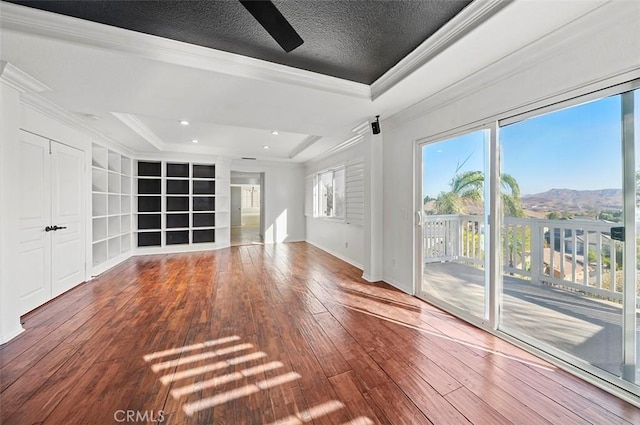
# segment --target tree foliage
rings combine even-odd
[[[438,214],[463,214],[467,213],[468,205],[481,205],[483,201],[484,187],[484,173],[478,170],[474,171],[456,172],[449,184],[450,188],[449,192],[441,192],[435,200],[435,212]],[[514,177],[508,174],[501,174],[501,194],[503,207],[506,215],[517,217],[524,217],[524,210],[521,202],[519,185]]]

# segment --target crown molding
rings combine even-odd
[[[392,129],[462,100],[512,77],[520,74],[539,63],[555,56],[562,55],[577,40],[581,39],[591,33],[597,33],[617,24],[620,17],[617,13],[599,15],[596,23],[580,27],[574,25],[610,6],[611,2],[597,4],[561,27],[543,35],[528,44],[508,53],[467,75],[428,95],[415,104],[398,112],[388,119],[387,128]],[[616,77],[606,75],[605,80]],[[567,28],[571,28],[570,35],[567,35]],[[531,104],[536,104],[541,101],[537,100]]]
[[[51,88],[10,63],[4,61],[0,61],[0,81],[22,93],[37,93],[45,91],[51,91]]]
[[[371,99],[375,100],[412,73],[474,29],[486,21],[504,7],[513,2],[513,0],[475,0],[415,49],[371,85]]]
[[[358,98],[371,99],[371,86],[342,79],[231,53],[110,26],[102,24],[13,4],[1,2],[0,25],[3,28],[29,34],[37,35],[64,41],[131,54],[148,59],[201,69],[214,72],[269,82],[283,83]]]
[[[322,136],[309,135],[304,139],[296,146],[291,150],[289,154],[289,158],[292,159],[301,153],[322,138]]]
[[[133,155],[131,149],[109,137],[97,131],[85,123],[79,117],[36,93],[27,93],[21,96],[21,103],[44,115],[61,122],[89,136],[95,141],[110,145],[120,150],[127,155]]]
[[[353,132],[362,135],[369,132],[370,130],[370,124],[371,124],[369,120],[367,120],[350,130]]]
[[[142,137],[153,146],[157,149],[161,151],[165,150],[165,143],[148,127],[138,119],[135,115],[123,113],[112,112],[113,117],[114,116],[124,124],[136,133]]]
[[[318,161],[327,157],[331,155],[347,149],[359,143],[365,139],[364,134],[358,134],[352,137],[351,137],[328,149],[307,162],[313,162]]]

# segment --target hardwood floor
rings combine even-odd
[[[208,424],[491,424],[640,424],[640,410],[504,342],[386,284],[368,284],[360,278],[361,271],[305,243],[244,246],[210,252],[134,257],[91,282],[75,289],[25,317],[25,332],[0,348],[0,424],[101,424],[124,423]]]

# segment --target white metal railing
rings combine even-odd
[[[622,301],[622,243],[611,239],[610,231],[617,224],[591,220],[556,220],[504,217],[502,233],[502,261],[504,273],[541,282],[548,283],[618,301]],[[452,261],[482,266],[484,262],[484,217],[475,215],[425,215],[423,221],[423,235],[424,259],[426,263],[433,262]]]

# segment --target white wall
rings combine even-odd
[[[348,224],[343,221],[306,216],[306,241],[359,268],[363,268],[365,256],[363,226]],[[313,175],[323,170],[337,166],[364,161],[364,142],[319,160],[306,162],[305,176]]]
[[[18,186],[11,183],[20,170],[17,169],[19,161],[14,160],[19,156],[18,148],[19,126],[19,112],[20,92],[0,82],[0,226],[0,344],[5,342],[17,335],[23,330],[20,322],[19,305],[16,301],[18,296],[17,289],[16,271],[13,266],[11,253],[16,251],[15,246],[17,238],[18,219],[15,207],[16,201],[19,197]]]
[[[413,290],[414,232],[413,213],[418,207],[414,206],[414,153],[416,140],[434,137],[445,132],[506,117],[569,97],[609,85],[640,77],[640,27],[638,23],[640,8],[638,2],[615,2],[601,7],[542,39],[519,50],[507,57],[403,111],[383,122],[384,140],[383,153],[384,189],[384,280],[408,292]],[[519,22],[512,22],[513,29],[518,28]],[[464,65],[464,58],[459,58],[460,65]]]
[[[265,181],[263,187],[265,215],[264,220],[264,243],[272,243],[302,241],[305,237],[304,204],[304,168],[298,164],[280,163],[261,161],[234,160],[230,167],[232,171],[259,173],[264,172]]]

